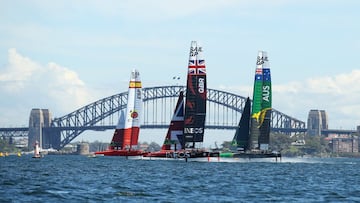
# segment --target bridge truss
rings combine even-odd
[[[51,136],[60,135],[60,143],[56,148],[61,149],[79,135],[86,130],[99,130],[114,129],[120,115],[120,111],[126,108],[127,100],[127,92],[124,92],[104,98],[83,107],[69,114],[52,120],[52,126],[44,130]],[[179,92],[187,90],[185,86],[159,86],[157,87],[143,88],[143,95],[144,109],[141,128],[167,128],[174,110]],[[213,89],[208,89],[207,100],[207,108],[206,129],[235,129],[240,119],[246,99],[247,98],[231,93]],[[299,120],[273,109],[271,126],[273,131],[287,133],[297,133],[306,131],[305,122]]]

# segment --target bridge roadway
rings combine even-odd
[[[121,111],[126,108],[127,100],[127,91],[98,100],[92,103],[61,117],[52,119],[51,126],[42,128],[42,133],[49,141],[49,145],[58,149],[62,148],[83,132],[86,130],[101,130],[114,129],[119,117]],[[144,110],[141,128],[167,128],[178,96],[180,91],[186,91],[186,86],[160,86],[156,87],[143,88],[143,94]],[[219,90],[212,89],[208,89],[207,100],[207,108],[206,129],[235,129],[240,119],[243,108],[246,98],[235,94]],[[299,120],[273,109],[272,114],[271,125],[272,131],[286,133],[288,134],[306,132],[305,122]],[[0,136],[27,136],[28,128],[0,128]]]
[[[0,137],[27,137],[28,135],[29,128],[27,127],[15,127],[13,128],[0,128]],[[45,130],[53,128],[56,128],[62,130],[75,130],[79,131],[81,130],[85,131],[87,130],[102,131],[111,130],[115,129],[116,125],[106,125],[102,126],[95,126],[73,127],[54,127],[44,128]],[[330,134],[345,134],[349,135],[357,133],[357,131],[355,130],[324,129],[320,131],[322,135],[327,136]],[[294,130],[290,128],[286,129],[276,128],[272,128],[272,131],[277,132],[293,133],[295,132],[300,133],[304,133],[308,130],[306,129],[298,129]],[[206,125],[206,129],[211,129],[216,130],[220,129],[227,130],[235,130],[237,126],[219,126],[209,125],[211,126]],[[141,125],[142,130],[143,129],[163,129],[168,128],[168,125],[163,124],[165,125]]]

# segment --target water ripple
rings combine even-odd
[[[360,160],[343,158],[325,159],[284,159],[282,163],[203,163],[168,161],[152,161],[128,160],[117,157],[103,157],[92,159],[82,156],[49,156],[42,159],[33,159],[29,156],[0,158],[0,196],[1,202],[27,202],[36,201],[45,202],[175,202],[311,202],[360,202],[360,176],[358,172]]]

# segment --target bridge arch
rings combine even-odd
[[[69,143],[79,135],[86,130],[99,130],[114,129],[119,117],[119,112],[126,108],[127,100],[127,92],[123,92],[99,100],[85,106],[66,115],[52,120],[51,127],[44,129],[46,136],[50,136],[53,143],[52,147],[60,149]],[[171,118],[176,100],[180,91],[186,91],[186,86],[159,86],[153,87],[143,88],[144,115],[141,128],[167,128]],[[208,89],[207,100],[207,109],[206,128],[213,129],[234,129],[240,118],[246,98],[232,93],[213,89]],[[271,126],[273,131],[289,133],[304,132],[306,123],[273,109]]]

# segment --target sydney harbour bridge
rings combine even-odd
[[[40,126],[39,130],[41,135],[44,139],[43,148],[50,148],[61,149],[86,130],[96,130],[98,131],[110,129],[114,129],[120,116],[120,111],[126,108],[128,92],[127,91],[101,99],[76,110],[64,116],[51,119],[48,126]],[[176,103],[179,92],[187,90],[185,86],[160,86],[154,87],[143,88],[143,113],[141,129],[152,128],[168,128]],[[208,89],[207,102],[206,129],[227,129],[232,130],[236,128],[240,119],[246,99],[245,97],[224,91],[212,89]],[[285,114],[273,108],[271,119],[271,128],[273,132],[279,132],[287,134],[293,134],[306,132],[306,126],[304,122]],[[0,138],[10,137],[27,136],[33,126],[19,128],[0,128]]]

